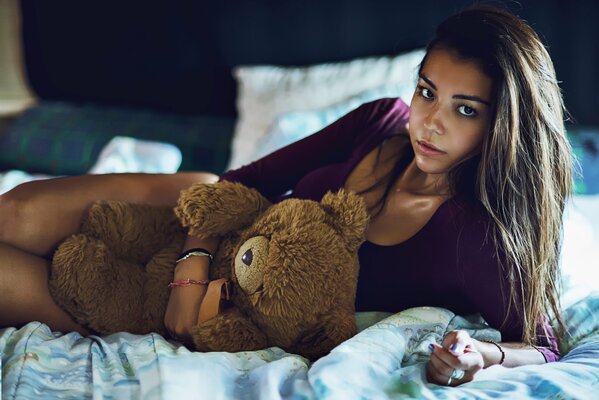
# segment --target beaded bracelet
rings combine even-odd
[[[482,341],[488,343],[495,345],[497,347],[501,354],[501,358],[498,365],[502,365],[505,359],[505,353],[502,347],[497,343],[493,341],[487,340]]]
[[[187,278],[187,279],[178,280],[173,282],[169,283],[168,287],[170,288],[177,287],[181,287],[193,285],[207,285],[211,282],[208,280],[195,280]]]
[[[179,258],[176,260],[176,264],[190,257],[195,256],[205,256],[210,258],[211,263],[213,259],[213,255],[207,250],[203,248],[192,248],[187,250],[180,254]]]

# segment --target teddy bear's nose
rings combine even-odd
[[[253,254],[251,249],[249,249],[242,255],[241,260],[245,265],[249,266],[252,264],[253,258]]]

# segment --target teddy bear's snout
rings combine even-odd
[[[262,287],[264,270],[267,262],[269,239],[263,236],[257,236],[249,239],[241,245],[235,259],[235,274],[239,285],[244,292],[248,295],[255,293]]]

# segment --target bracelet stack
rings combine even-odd
[[[175,262],[178,263],[189,258],[193,256],[204,256],[209,257],[211,263],[213,259],[213,255],[207,250],[203,248],[192,248],[187,250],[180,254],[179,258]]]
[[[191,257],[196,256],[201,256],[208,257],[211,263],[213,259],[211,252],[203,248],[191,248],[181,253],[176,261],[178,263]],[[195,280],[187,278],[187,279],[178,280],[173,282],[169,283],[168,288],[178,287],[183,287],[193,285],[208,285],[210,282],[210,280]]]

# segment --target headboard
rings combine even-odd
[[[394,55],[425,46],[439,21],[473,3],[469,1],[420,0],[412,2],[393,0],[235,0],[213,1],[176,0],[83,2],[74,0],[20,0],[24,64],[30,86],[42,101],[24,114],[0,138],[0,170],[17,169],[54,174],[77,174],[86,172],[111,137],[118,135],[174,143],[184,155],[180,170],[205,170],[221,173],[244,145],[231,140],[240,120],[237,110],[238,86],[232,74],[234,67],[250,65],[304,66],[378,56]],[[599,3],[591,1],[531,0],[503,4],[530,22],[544,39],[554,60],[558,77],[561,81],[567,107],[579,125],[599,127],[599,113],[591,96],[599,91],[599,54],[596,50],[599,27],[593,20],[599,13]]]
[[[423,46],[431,36],[437,23],[449,15],[472,3],[468,1],[421,0],[412,2],[393,0],[243,0],[208,1],[159,0],[144,2],[116,1],[112,0],[99,2],[22,0],[23,28],[27,72],[32,86],[38,96],[48,99],[88,100],[154,107],[180,112],[235,116],[235,83],[231,75],[231,67],[247,64],[303,65],[344,60],[367,56],[392,54]],[[529,21],[545,39],[554,58],[558,77],[562,82],[568,108],[580,124],[599,125],[599,113],[583,93],[598,93],[599,79],[596,73],[599,62],[596,40],[599,36],[599,28],[594,20],[599,14],[599,4],[590,0],[571,1],[536,1],[504,2],[511,9]]]

